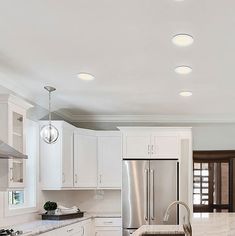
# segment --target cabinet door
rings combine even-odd
[[[150,155],[150,150],[151,136],[148,134],[140,134],[136,133],[138,134],[128,134],[124,136],[123,145],[123,158],[136,158],[134,159],[143,158],[148,158]]]
[[[9,107],[9,115],[8,113],[9,121],[9,128],[8,143],[14,148],[18,151],[22,153],[25,153],[25,128],[26,130],[25,123],[25,117],[26,115],[24,110],[16,106],[12,105],[10,106]],[[25,162],[24,160],[20,160],[12,159],[13,160],[9,160],[9,187],[12,188],[20,188],[24,187],[25,183]]]
[[[90,220],[86,221],[83,223],[82,221],[83,224],[83,236],[92,236],[93,233],[94,235],[94,232],[92,226],[92,221]]]
[[[42,234],[40,234],[40,236],[55,236],[56,235],[56,236],[60,236],[61,234],[58,233],[58,232],[56,232],[57,230],[53,230]],[[56,233],[56,234],[55,234]]]
[[[98,187],[101,188],[121,188],[121,137],[99,137],[98,140]]]
[[[165,159],[178,159],[179,157],[179,140],[178,135],[170,134],[157,134],[152,136],[152,145],[151,147],[152,157],[160,158]]]
[[[121,228],[119,227],[110,227],[106,229],[104,228],[96,229],[95,236],[119,236],[123,235],[121,233]]]
[[[66,187],[71,188],[73,187],[73,131],[72,129],[64,128],[63,131],[62,151],[62,187]]]
[[[52,125],[56,127],[59,132],[59,136],[57,141],[52,144],[48,144],[40,138],[40,158],[41,166],[40,170],[41,172],[41,180],[42,186],[41,186],[43,190],[55,190],[69,188],[73,188],[73,133],[76,128],[64,122],[60,121],[52,121]],[[41,129],[44,125],[48,125],[48,121],[42,121],[41,124]]]
[[[96,188],[97,186],[97,140],[96,136],[91,135],[87,134],[82,134],[76,133],[74,137],[74,183],[75,187],[82,188]]]

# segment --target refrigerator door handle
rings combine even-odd
[[[152,168],[150,171],[150,189],[151,193],[150,200],[150,204],[151,204],[150,208],[151,214],[150,212],[151,216],[150,215],[151,219],[151,220],[155,220],[154,210],[155,208],[155,199],[154,201],[155,197],[154,182],[154,171]]]
[[[148,185],[149,181],[149,176],[148,172],[149,173],[148,169],[145,169],[145,181],[146,187],[145,192],[146,190],[145,195],[146,199],[145,200],[145,220],[148,221],[149,209],[148,205],[150,204],[148,204],[149,196],[149,183]]]

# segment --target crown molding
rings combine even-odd
[[[63,119],[70,122],[140,122],[169,123],[235,123],[235,114],[225,115],[77,115],[67,111],[68,110],[61,110],[54,105],[53,113],[57,114]],[[25,88],[13,82],[8,80],[1,75],[0,78],[0,85],[4,87],[18,95],[46,109],[45,104],[40,104],[36,101],[34,95]]]
[[[34,107],[33,105],[21,98],[17,96],[10,94],[0,94],[0,103],[11,103],[23,108],[23,109],[28,110],[30,108]]]
[[[233,118],[226,116],[216,116],[202,115],[198,116],[188,115],[137,115],[75,115],[69,112],[65,111],[57,111],[56,113],[62,117],[71,121],[72,122],[146,122],[167,123],[235,123],[235,114]]]

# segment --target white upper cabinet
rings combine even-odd
[[[121,139],[121,135],[119,131],[105,131],[103,132],[97,132],[98,138],[98,188],[107,189],[120,189],[121,187],[121,159],[122,161],[121,154],[121,150],[122,144]]]
[[[156,159],[180,159],[180,136],[182,132],[188,128],[179,128],[171,127],[173,128],[163,127],[119,127],[123,135],[123,151],[122,155],[124,159],[147,159],[151,158]]]
[[[144,158],[150,156],[150,148],[151,138],[149,134],[144,134],[146,133],[140,134],[142,133],[133,133],[129,134],[124,134],[123,149],[125,153],[125,157],[136,159],[140,158]]]
[[[74,186],[78,188],[96,188],[97,186],[97,138],[94,131],[81,129],[77,129],[74,136]]]
[[[52,121],[52,124],[59,130],[59,137],[55,144],[47,144],[40,138],[41,181],[42,190],[79,189],[121,189],[121,157],[122,149],[121,132],[117,131],[96,131],[77,128],[63,121]],[[40,121],[40,126],[46,125],[49,121]]]
[[[179,138],[176,132],[175,135],[172,131],[172,133],[165,132],[167,133],[161,132],[163,133],[159,132],[158,134],[153,134],[152,137],[151,153],[151,157],[163,159],[178,159],[179,157]]]
[[[0,97],[0,114],[1,112],[0,121],[0,139],[11,146],[18,151],[24,154],[28,154],[26,152],[26,114],[27,110],[33,106],[27,102],[13,95],[7,94],[2,94]],[[25,160],[15,159],[9,160],[0,160],[0,173],[1,171],[0,180],[0,189],[3,190],[9,188],[15,188],[20,189],[24,188],[25,184]]]
[[[41,139],[40,140],[40,150],[41,172],[41,179],[42,189],[64,189],[73,187],[73,136],[75,127],[63,121],[52,121],[52,124],[58,129],[59,133],[59,137],[57,141],[52,144],[48,144]],[[48,121],[40,121],[40,128],[48,124]]]

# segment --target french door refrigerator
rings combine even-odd
[[[122,181],[122,218],[123,236],[128,236],[142,225],[163,224],[163,220],[164,214],[169,204],[178,199],[178,164],[177,160],[123,160]],[[177,208],[171,210],[170,216],[168,222],[170,224],[178,224],[178,212]]]

